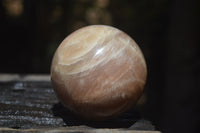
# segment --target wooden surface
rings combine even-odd
[[[132,133],[158,133],[158,131],[154,131],[155,127],[149,121],[142,119],[137,111],[133,109],[118,118],[111,120],[99,122],[87,121],[82,120],[75,116],[68,110],[61,105],[54,92],[51,84],[49,75],[34,75],[0,74],[0,132],[71,132],[69,133],[82,132],[114,132],[119,133],[123,132]]]

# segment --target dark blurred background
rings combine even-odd
[[[141,113],[144,118],[150,120],[157,128],[165,133],[196,133],[200,131],[200,110],[199,106],[200,98],[200,39],[199,32],[200,0],[0,0],[0,7],[0,73],[45,73],[49,74],[50,68],[51,60],[56,49],[63,39],[73,31],[81,27],[94,24],[101,24],[110,25],[118,28],[129,34],[138,44],[141,48],[147,61],[148,71],[148,78],[145,90],[147,96],[143,99],[144,104],[141,108]]]

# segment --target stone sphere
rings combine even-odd
[[[146,80],[147,72],[145,60],[139,47],[133,39],[125,33],[116,28],[102,25],[92,25],[80,29],[74,32],[64,39],[56,51],[52,61],[51,70],[51,78],[54,89],[63,105],[74,113],[88,120],[103,120],[112,118],[119,115],[127,110],[134,105],[135,105],[142,93]]]

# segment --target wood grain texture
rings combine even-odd
[[[108,121],[101,122],[85,121],[74,115],[60,104],[54,92],[48,75],[45,76],[41,75],[16,75],[0,74],[0,132],[63,132],[118,132],[125,131],[128,133],[136,133],[139,131],[147,131],[143,133],[147,133],[156,129],[150,122],[145,120],[141,118],[139,113],[134,109],[115,119]]]

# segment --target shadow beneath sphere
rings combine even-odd
[[[62,118],[66,125],[69,126],[79,126],[83,125],[94,128],[128,128],[132,126],[135,122],[141,119],[139,112],[133,109],[128,112],[123,114],[119,117],[110,120],[102,121],[90,121],[84,120],[79,117],[75,115],[69,110],[62,105],[61,103],[57,103],[56,105],[55,103],[52,109],[52,113],[53,111],[54,116]]]

